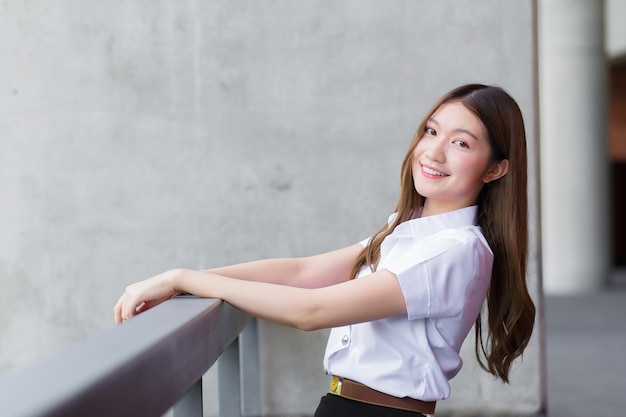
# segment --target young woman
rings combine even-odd
[[[366,241],[328,253],[305,258],[263,260],[203,271],[174,269],[128,287],[113,310],[117,324],[182,292],[205,297],[219,298],[259,318],[305,330],[331,328],[323,366],[331,377],[331,393],[323,397],[315,416],[411,416],[434,413],[435,402],[451,395],[448,381],[458,373],[462,364],[459,351],[464,340],[475,323],[477,356],[482,367],[507,383],[512,361],[522,354],[530,339],[536,312],[526,286],[527,228],[527,169],[525,134],[522,116],[517,103],[500,87],[471,84],[452,90],[436,103],[419,126],[403,162],[401,172],[401,194],[395,211],[384,225]],[[486,299],[487,317],[481,321],[480,312]]]

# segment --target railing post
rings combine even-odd
[[[258,322],[256,318],[253,318],[240,335],[240,355],[243,399],[242,408],[243,416],[260,416],[261,412],[260,407],[259,363],[258,340]]]
[[[174,405],[172,409],[172,417],[203,417],[202,380],[203,379],[199,379]]]
[[[218,382],[219,414],[220,417],[242,417],[241,413],[242,405],[241,400],[239,350],[239,338],[236,338],[221,355],[218,362]]]

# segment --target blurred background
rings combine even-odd
[[[523,415],[544,413],[548,404],[566,403],[578,385],[549,387],[573,369],[563,350],[590,326],[625,340],[623,325],[626,254],[626,198],[622,184],[626,174],[626,4],[618,0],[545,0],[335,1],[241,0],[185,1],[146,0],[78,1],[10,0],[0,4],[0,377],[15,373],[113,325],[112,308],[127,284],[175,267],[204,268],[268,257],[304,256],[343,247],[367,237],[383,223],[396,204],[401,159],[421,117],[439,96],[462,83],[479,82],[503,86],[515,97],[524,112],[529,148],[529,184],[531,236],[529,282],[540,313],[536,332],[522,363],[517,364],[510,387],[495,382],[474,364],[471,339],[463,349],[466,367],[453,382],[453,397],[438,407],[440,411],[475,410]],[[303,415],[312,413],[328,382],[321,365],[327,331],[305,333],[260,323],[262,406],[266,415]],[[207,388],[216,384],[211,370],[206,377]],[[605,345],[597,356],[611,357]],[[624,382],[609,379],[615,390]],[[215,393],[206,389],[212,405]]]

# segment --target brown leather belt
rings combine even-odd
[[[370,388],[367,386],[351,380],[335,376],[331,378],[330,391],[333,394],[350,399],[370,404],[426,414],[434,414],[436,402],[426,402],[408,397],[395,397]]]

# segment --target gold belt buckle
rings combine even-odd
[[[342,381],[343,378],[339,378],[338,376],[333,376],[331,380],[330,387],[330,392],[333,394],[337,395],[341,395]]]

